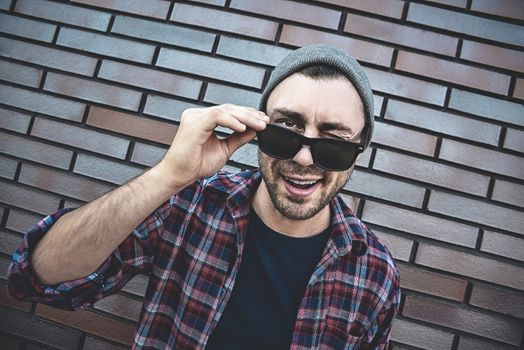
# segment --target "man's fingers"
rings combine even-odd
[[[217,126],[227,127],[237,132],[242,132],[248,129],[263,130],[269,121],[269,119],[264,113],[260,112],[253,108],[227,104],[214,107],[212,107],[212,113],[209,113],[206,127],[207,131],[213,129]]]

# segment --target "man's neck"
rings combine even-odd
[[[251,200],[251,205],[253,209],[265,224],[275,231],[285,235],[296,237],[308,237],[319,233],[327,229],[330,224],[330,208],[327,206],[314,216],[308,219],[302,220],[293,220],[285,217],[276,209],[271,200],[263,179]]]

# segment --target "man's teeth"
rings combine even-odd
[[[315,184],[318,180],[316,181],[302,181],[296,180],[289,178],[286,177],[285,179],[290,182],[294,184],[302,186],[306,186]]]

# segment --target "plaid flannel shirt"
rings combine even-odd
[[[67,309],[74,309],[92,304],[102,298],[118,291],[137,273],[144,272],[151,274],[133,345],[133,349],[203,349],[224,310],[235,283],[235,278],[240,266],[250,210],[250,200],[260,181],[260,171],[256,170],[233,174],[219,173],[212,177],[199,181],[172,197],[141,223],[120,245],[97,271],[84,278],[51,286],[40,285],[31,266],[31,253],[38,242],[58,218],[71,209],[64,209],[43,219],[27,233],[22,244],[15,253],[8,274],[8,286],[11,294],[19,299],[40,302]],[[392,322],[397,312],[400,300],[399,273],[389,252],[337,196],[330,202],[331,216],[331,234],[322,257],[310,279],[299,308],[293,333],[291,349],[386,349]]]

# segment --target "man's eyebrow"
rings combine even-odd
[[[271,116],[275,115],[282,116],[286,117],[294,121],[303,125],[307,124],[306,123],[306,119],[304,115],[298,112],[284,108],[277,108],[272,111],[272,115]]]
[[[341,123],[335,122],[327,122],[319,125],[319,131],[340,131],[345,132],[351,134],[353,134],[353,129]]]
[[[304,115],[298,112],[284,108],[278,108],[273,110],[271,116],[276,115],[283,116],[303,125],[307,124],[307,121]],[[354,131],[350,127],[338,122],[323,122],[318,127],[319,131],[323,132],[330,131],[338,131],[342,132],[347,133],[353,136]]]

